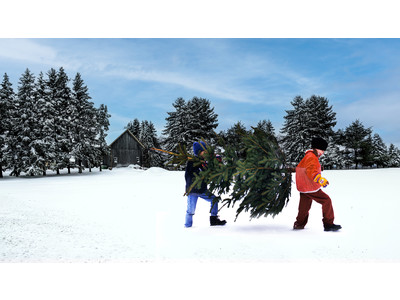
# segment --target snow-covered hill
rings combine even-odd
[[[390,299],[392,293],[382,297],[390,290],[386,287],[394,278],[388,272],[399,266],[400,258],[400,223],[398,216],[400,209],[399,187],[400,169],[325,171],[324,175],[330,182],[330,186],[324,190],[332,197],[336,218],[335,223],[343,225],[343,230],[335,233],[323,231],[320,204],[313,204],[308,225],[304,231],[293,231],[292,226],[296,216],[299,196],[293,183],[291,200],[281,214],[275,217],[249,220],[248,214],[242,213],[234,223],[236,208],[223,208],[219,215],[229,223],[223,227],[209,227],[209,203],[199,199],[193,228],[183,227],[186,207],[183,172],[152,168],[146,171],[126,168],[108,171],[34,178],[12,178],[7,176],[0,180],[0,261],[4,263],[47,263],[72,262],[76,264],[56,264],[62,269],[84,262],[108,262],[93,268],[112,268],[119,262],[117,269],[142,270],[131,274],[132,278],[142,282],[141,288],[147,286],[145,279],[166,280],[165,288],[175,287],[187,291],[197,290],[188,299],[202,295],[207,298],[207,290],[211,283],[215,295],[222,297],[227,293],[220,294],[220,288],[233,288],[240,283],[243,296],[253,295],[264,299],[261,290],[266,289],[284,289],[279,292],[302,296],[290,288],[305,284],[304,293],[313,285],[311,279],[323,286],[327,280],[339,289],[334,277],[339,277],[343,287],[354,288],[354,296],[377,293],[381,299]],[[0,279],[7,279],[10,287],[12,275],[22,264],[3,264],[7,271],[0,272]],[[241,286],[248,281],[257,284],[265,285],[248,289]],[[23,274],[30,273],[31,265],[24,265]],[[332,299],[337,299],[340,291],[331,291]],[[95,277],[103,273],[92,270],[88,273]],[[54,268],[53,264],[39,264],[45,268]],[[100,293],[95,299],[108,293]],[[192,282],[192,275],[198,281]]]

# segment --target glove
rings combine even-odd
[[[321,174],[317,174],[314,179],[314,182],[316,182],[320,184],[321,186],[325,188],[329,183],[327,179],[321,176]]]

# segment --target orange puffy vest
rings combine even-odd
[[[304,193],[310,193],[315,192],[321,189],[321,187],[319,183],[313,181],[316,175],[321,174],[321,166],[319,162],[318,157],[312,150],[308,150],[305,155],[296,168],[296,185],[299,192]]]

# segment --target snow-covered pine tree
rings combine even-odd
[[[72,132],[74,141],[72,149],[72,154],[75,160],[75,163],[79,170],[81,174],[84,168],[83,164],[87,159],[87,145],[88,141],[87,139],[88,135],[86,126],[87,110],[87,103],[90,99],[90,96],[88,94],[88,88],[85,86],[80,74],[81,73],[77,73],[72,83],[72,97],[76,105],[75,116],[75,125]]]
[[[292,164],[297,164],[304,154],[305,150],[310,147],[310,142],[313,137],[319,136],[328,140],[335,135],[334,134],[333,128],[336,124],[336,115],[329,103],[328,99],[320,96],[313,95],[305,101],[301,96],[296,96],[291,103],[294,109],[286,111],[285,122],[281,132],[284,136],[282,140],[282,147],[286,154]]]
[[[56,89],[56,108],[58,115],[56,116],[58,129],[58,133],[57,140],[58,150],[56,162],[57,166],[57,174],[59,170],[68,167],[68,172],[70,172],[73,140],[72,134],[74,125],[73,119],[76,112],[76,106],[72,101],[72,96],[71,89],[68,84],[70,80],[62,67],[60,67],[57,73]]]
[[[12,170],[10,175],[19,176],[23,171],[30,175],[34,175],[36,167],[36,154],[32,144],[35,138],[34,133],[34,128],[37,127],[34,113],[35,97],[35,78],[29,69],[26,69],[19,81],[17,96],[14,107],[11,110],[11,117],[12,125],[10,128],[10,139],[8,140],[9,152],[9,160]]]
[[[151,146],[153,141],[152,138],[151,133],[149,129],[149,121],[145,120],[141,122],[140,129],[140,134],[138,138],[145,147],[144,152],[143,150],[142,165],[145,167],[149,167],[151,166],[150,159],[150,155],[151,151],[148,150],[153,146]]]
[[[150,152],[149,156],[150,158],[150,166],[155,167],[160,167],[164,166],[165,160],[162,154],[157,152]],[[152,145],[152,147],[159,148],[160,148],[161,145],[158,137],[157,136],[157,132],[153,123],[150,121],[149,123],[148,130],[151,137]]]
[[[160,152],[154,151],[148,151],[152,148],[160,148],[160,144],[157,137],[155,128],[153,122],[145,120],[141,124],[139,140],[145,147],[143,154],[143,166],[148,167],[159,167],[163,166],[164,161]]]
[[[394,144],[390,144],[390,145],[388,148],[388,161],[387,163],[388,167],[400,167],[400,149],[395,146]]]
[[[172,104],[175,110],[176,111],[167,112],[168,116],[166,119],[167,123],[162,133],[165,137],[163,146],[166,150],[171,151],[176,151],[177,145],[180,144],[185,145],[190,144],[186,133],[188,129],[189,120],[189,116],[186,102],[183,98],[179,98]]]
[[[379,134],[375,133],[372,138],[372,152],[373,160],[377,167],[385,167],[387,166],[388,158],[388,150],[382,139]]]
[[[35,163],[28,174],[33,175],[37,175],[41,174],[45,176],[47,167],[50,162],[54,160],[55,151],[54,146],[54,141],[52,138],[52,126],[51,121],[54,117],[55,113],[51,104],[48,100],[47,94],[46,83],[43,73],[41,71],[35,85],[35,96],[34,109],[35,127],[33,128],[34,138],[31,143],[31,146],[34,150],[32,154],[35,158]]]
[[[319,136],[328,140],[329,138],[334,136],[334,128],[336,124],[336,114],[333,110],[332,106],[329,106],[329,102],[327,98],[320,96],[313,95],[306,100],[305,104],[308,117],[307,125],[309,129],[307,133],[308,134],[307,138],[311,141],[312,137]]]
[[[350,168],[353,164],[352,153],[345,145],[346,144],[345,139],[345,134],[344,130],[340,129],[336,133],[332,140],[329,140],[329,151],[327,151],[321,159],[321,163],[325,166],[325,160],[333,154],[335,157],[334,164],[337,168],[342,169],[346,169]],[[336,155],[331,152],[336,152]],[[329,167],[329,162],[328,165]]]
[[[4,177],[3,176],[3,169],[5,170],[8,166],[7,157],[6,152],[8,151],[8,147],[7,136],[9,136],[9,131],[12,124],[10,123],[11,119],[11,115],[12,107],[15,102],[15,94],[8,76],[5,72],[1,85],[0,90],[0,178]]]
[[[47,122],[48,127],[52,132],[52,149],[54,149],[53,155],[53,159],[49,165],[49,169],[55,171],[59,174],[60,162],[64,159],[61,153],[61,142],[60,142],[65,134],[64,119],[62,115],[61,102],[59,98],[58,85],[58,76],[57,71],[52,67],[47,73],[46,87],[47,95],[48,106],[51,107],[54,114],[50,114],[49,118]]]
[[[309,142],[310,141],[306,140],[307,134],[307,113],[304,108],[305,108],[305,104],[303,98],[300,96],[296,96],[291,103],[294,109],[290,110],[286,110],[286,116],[284,116],[285,121],[283,126],[281,130],[283,137],[281,141],[282,147],[287,156],[289,161],[293,164],[299,162],[304,152],[309,146]]]
[[[92,167],[96,167],[99,161],[100,151],[98,136],[98,122],[97,124],[98,110],[94,106],[94,102],[89,102],[88,110],[87,115],[88,116],[87,121],[87,130],[88,134],[87,139],[88,143],[87,144],[87,160],[89,171],[91,172]]]
[[[218,115],[214,113],[214,108],[212,108],[209,100],[202,98],[194,97],[187,102],[182,98],[178,98],[173,105],[176,111],[172,112],[168,112],[169,117],[166,118],[167,123],[162,133],[166,135],[164,147],[169,151],[175,151],[179,143],[187,147],[193,143],[193,142],[202,138],[209,140],[214,134],[214,130],[218,125]]]
[[[140,134],[140,122],[136,117],[134,120],[129,122],[125,129],[128,129],[132,134],[138,138],[139,138]]]
[[[112,116],[108,113],[108,110],[107,105],[101,104],[97,112],[97,143],[98,151],[96,151],[97,155],[97,165],[100,166],[100,172],[103,159],[103,157],[109,154],[109,148],[106,141],[107,133],[109,129],[110,124],[108,119]]]
[[[344,159],[343,155],[343,151],[344,147],[340,144],[340,131],[336,132],[335,132],[334,136],[330,137],[328,140],[328,148],[324,155],[320,158],[321,164],[325,169],[339,169],[344,168],[346,164],[349,164]]]
[[[368,139],[372,132],[371,128],[365,128],[363,124],[358,119],[344,129],[342,140],[342,144],[346,147],[346,151],[355,168],[357,169],[364,159],[363,156],[363,150],[367,142],[368,144]]]
[[[59,116],[60,112],[58,110],[59,107],[57,97],[57,73],[55,69],[52,68],[46,73],[47,77],[45,80],[45,92],[46,110],[48,114],[46,118],[44,129],[48,133],[46,138],[46,142],[49,148],[47,155],[47,169],[59,172],[57,167],[57,163],[59,148],[59,133],[62,129],[59,123]]]
[[[79,173],[81,173],[84,168],[83,163],[85,162],[89,165],[89,169],[96,161],[98,163],[101,150],[100,141],[96,140],[97,136],[99,139],[103,129],[108,129],[108,115],[104,107],[101,113],[101,126],[99,123],[99,111],[94,108],[94,104],[90,100],[91,98],[89,94],[88,89],[81,77],[80,73],[77,73],[73,81],[72,94],[72,99],[74,99],[75,107],[75,118],[76,120],[75,125],[72,131],[74,136],[73,141],[72,153],[79,168]]]
[[[42,71],[39,75],[37,82],[37,96],[37,103],[40,108],[38,111],[38,119],[42,126],[42,149],[44,153],[45,163],[45,167],[42,175],[46,175],[46,171],[49,169],[54,169],[53,166],[55,167],[56,163],[57,150],[56,129],[56,119],[58,112],[56,111],[55,102],[53,98],[53,94],[56,90],[51,86],[56,84],[56,75],[54,72],[54,78],[49,77],[51,72],[47,73],[47,78],[44,78]]]
[[[362,166],[368,167],[372,167],[374,164],[373,147],[372,136],[372,129],[363,143],[362,142],[361,149],[361,158],[362,156],[361,162]]]
[[[214,131],[218,126],[218,115],[214,111],[209,100],[203,98],[193,97],[187,104],[187,113],[189,117],[188,122],[186,129],[187,140],[189,145],[198,140],[202,138],[208,141],[215,135]]]

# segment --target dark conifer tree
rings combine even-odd
[[[307,125],[308,129],[307,134],[307,138],[310,139],[315,136],[319,136],[323,138],[328,139],[334,135],[333,127],[335,127],[336,123],[336,114],[333,110],[332,106],[329,106],[329,102],[327,98],[319,96],[313,95],[305,101],[305,110],[307,113]]]
[[[382,139],[379,135],[379,134],[375,133],[372,138],[372,152],[373,160],[377,167],[386,167],[389,159],[388,156],[388,150]]]
[[[56,118],[58,122],[57,124],[58,128],[57,134],[58,134],[57,142],[59,151],[57,153],[57,173],[61,169],[68,167],[68,172],[70,172],[71,162],[71,157],[73,141],[73,137],[72,135],[74,124],[73,120],[76,112],[76,105],[73,104],[71,100],[72,96],[71,90],[68,84],[70,80],[62,67],[61,66],[57,74],[56,88],[56,103],[58,114]]]
[[[108,113],[108,110],[107,105],[101,104],[98,110],[97,121],[97,138],[98,142],[97,149],[98,147],[97,156],[97,163],[100,167],[100,171],[101,170],[101,166],[103,159],[103,157],[109,155],[109,148],[106,141],[107,133],[109,129],[110,124],[108,119],[112,116]]]
[[[9,168],[7,160],[8,144],[9,140],[8,140],[10,129],[12,125],[10,121],[12,116],[11,113],[14,104],[16,100],[14,91],[11,83],[7,74],[5,73],[1,84],[0,93],[0,178],[4,177],[3,176],[3,169]]]
[[[79,173],[81,173],[83,169],[83,163],[86,163],[89,167],[91,171],[91,167],[100,164],[100,157],[105,149],[101,149],[104,145],[105,133],[109,126],[108,119],[109,116],[106,109],[107,108],[103,106],[100,111],[95,108],[88,91],[88,89],[81,77],[80,73],[77,73],[73,81],[72,94],[73,103],[75,103],[75,107],[74,114],[76,121],[73,129],[74,141],[72,149],[73,154],[79,169]]]
[[[170,151],[174,151],[179,144],[183,145],[190,148],[192,143],[201,139],[210,140],[215,135],[214,130],[218,125],[218,115],[214,113],[214,108],[212,108],[209,100],[202,98],[194,97],[187,102],[182,98],[178,98],[173,105],[176,110],[173,112],[168,112],[169,117],[166,118],[167,123],[163,132],[164,135],[166,135],[164,147]]]
[[[18,176],[25,171],[34,176],[31,166],[35,164],[32,158],[31,144],[34,139],[34,135],[33,130],[36,126],[34,116],[35,88],[35,80],[34,75],[27,68],[19,81],[17,96],[13,106],[10,111],[11,115],[10,119],[12,126],[10,126],[8,144],[9,148],[8,155],[8,159],[11,169],[10,175]]]
[[[235,145],[234,151],[235,151],[238,158],[245,158],[245,156],[246,152],[244,143],[242,141],[243,136],[247,135],[249,133],[244,124],[240,121],[236,123],[225,132],[223,130],[220,134],[221,138],[223,138],[225,144],[228,145]]]
[[[309,143],[307,131],[307,113],[305,109],[305,102],[301,96],[296,96],[291,103],[294,109],[290,110],[286,110],[286,116],[284,116],[285,121],[283,126],[280,132],[284,135],[281,141],[283,149],[287,155],[289,161],[295,164],[299,162],[305,150],[309,147]]]
[[[51,122],[53,119],[55,113],[51,105],[51,102],[48,102],[46,84],[43,73],[41,71],[37,79],[35,89],[34,114],[35,123],[34,132],[34,139],[32,140],[31,147],[34,151],[32,154],[35,164],[32,166],[31,175],[40,175],[38,174],[46,175],[46,170],[50,162],[54,160],[55,152],[54,145],[54,141],[52,138],[52,126]]]
[[[328,100],[324,97],[312,95],[310,98],[305,101],[299,96],[295,97],[291,103],[294,109],[286,111],[285,122],[281,132],[284,136],[282,140],[282,146],[290,162],[297,164],[303,156],[305,151],[310,147],[311,139],[317,136],[330,140],[334,135],[333,127],[336,125],[336,113],[333,111],[332,106],[329,106]]]
[[[140,122],[136,117],[134,120],[129,122],[125,129],[128,129],[132,134],[138,138],[139,138],[140,134]]]
[[[395,144],[390,144],[389,148],[388,149],[388,167],[400,167],[400,149],[393,145]]]
[[[320,159],[321,165],[326,169],[339,169],[343,168],[347,165],[351,164],[351,162],[345,160],[345,156],[343,156],[343,148],[341,145],[340,138],[342,134],[341,130],[337,131],[339,132],[335,132],[334,136],[329,138],[328,141],[328,149]]]
[[[263,120],[258,122],[256,128],[263,131],[268,134],[275,136],[275,130],[273,125],[271,121],[269,120]]]
[[[215,134],[214,130],[218,127],[218,115],[214,111],[209,100],[203,98],[193,97],[187,104],[187,112],[189,117],[187,126],[186,127],[186,132],[187,138],[189,145],[198,140],[203,139],[207,141],[211,139]]]
[[[189,139],[187,134],[189,121],[189,117],[188,110],[186,102],[183,98],[178,98],[173,104],[175,111],[167,112],[168,116],[166,119],[167,123],[162,133],[166,136],[164,142],[164,147],[169,151],[175,151],[179,143],[185,145],[189,145]]]
[[[43,108],[40,114],[39,119],[42,124],[43,144],[43,148],[45,159],[45,169],[42,175],[46,175],[46,169],[54,170],[56,165],[57,150],[56,127],[56,122],[57,114],[59,113],[56,109],[56,104],[54,99],[56,80],[56,73],[49,71],[47,74],[47,78],[44,78],[42,71],[38,77],[37,86],[37,101],[38,105]]]
[[[72,134],[73,132],[74,145],[73,143],[72,153],[75,159],[75,163],[76,163],[79,169],[80,174],[84,168],[83,163],[88,161],[88,146],[90,142],[89,140],[90,134],[87,125],[89,115],[87,114],[91,108],[89,106],[89,100],[91,99],[88,93],[88,88],[85,86],[80,74],[78,72],[73,80],[72,87],[72,97],[76,106],[75,113],[75,120],[73,129]]]
[[[57,71],[52,67],[47,73],[46,87],[47,105],[52,111],[47,120],[48,129],[51,133],[52,149],[54,149],[52,160],[49,163],[49,169],[56,171],[58,175],[59,173],[60,147],[61,147],[60,140],[62,139],[62,135],[64,131],[62,116],[60,114],[62,113],[61,108],[58,92],[58,80]]]
[[[347,150],[347,152],[355,167],[357,169],[361,163],[365,160],[367,144],[369,143],[368,139],[370,136],[372,131],[371,128],[365,128],[363,124],[358,120],[355,121],[344,130],[343,143]]]

